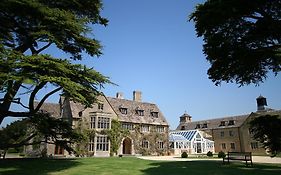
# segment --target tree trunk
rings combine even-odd
[[[6,117],[4,116],[0,114],[0,123],[1,125],[4,119]]]

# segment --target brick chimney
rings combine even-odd
[[[117,92],[116,94],[116,98],[119,99],[123,99],[123,93],[121,92]]]
[[[136,101],[141,102],[142,100],[142,92],[140,91],[133,91],[133,100]]]

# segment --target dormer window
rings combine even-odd
[[[123,114],[127,114],[127,108],[119,108],[119,111]]]
[[[158,112],[151,112],[151,116],[157,118],[158,118]]]
[[[98,103],[98,110],[103,110],[104,106],[104,104],[100,103]]]
[[[140,116],[144,116],[144,110],[141,110],[137,109],[136,112],[136,114]]]
[[[235,125],[234,120],[229,120],[228,125],[234,125],[234,123]]]
[[[225,121],[221,121],[220,125],[218,126],[225,126],[226,124],[226,122]]]
[[[82,117],[83,113],[81,110],[78,114],[79,117]]]

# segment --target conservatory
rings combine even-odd
[[[210,151],[210,152],[214,153],[214,141],[212,141],[208,139],[203,138],[201,131],[197,130],[186,130],[184,131],[171,131],[169,134],[169,138],[170,148],[173,154],[175,155],[179,155],[184,152],[186,152],[189,154],[205,154]]]

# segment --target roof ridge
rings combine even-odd
[[[43,104],[50,104],[59,105],[59,103],[51,102],[43,102]],[[41,101],[34,100],[34,102],[39,104],[40,102]]]
[[[208,119],[201,120],[193,121],[190,123],[195,122],[199,122],[211,120],[216,120],[229,118],[236,117],[246,117],[250,115],[251,113],[247,114],[245,114],[237,115],[229,116],[216,118]]]
[[[148,102],[144,102],[136,101],[128,99],[122,99],[114,97],[105,97],[107,98],[117,100],[123,101],[127,101],[137,103],[145,104],[156,105],[155,103]]]

